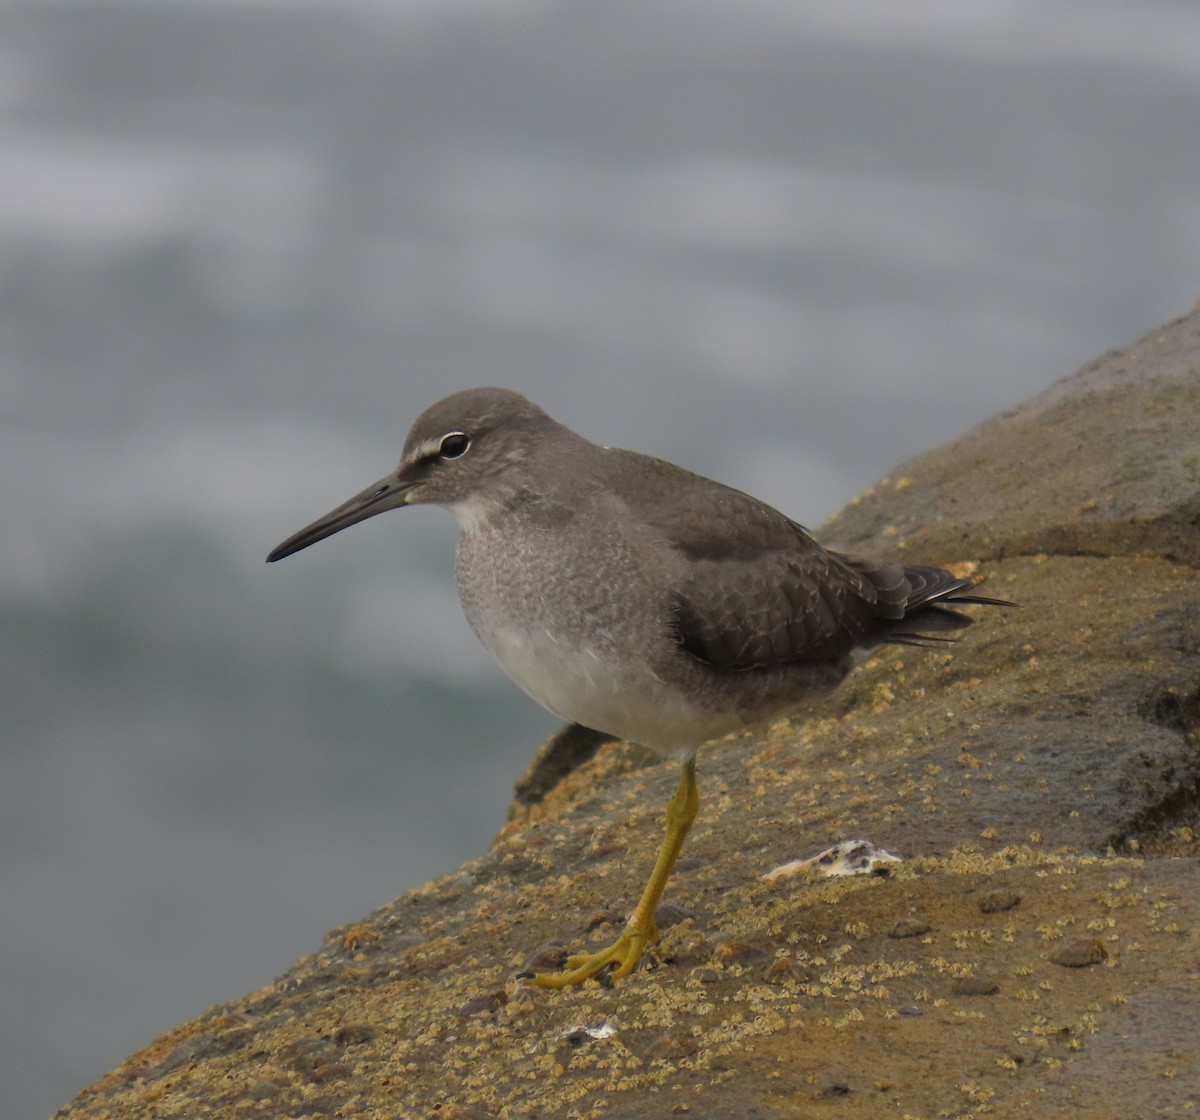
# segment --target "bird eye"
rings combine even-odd
[[[466,453],[470,445],[470,438],[463,432],[451,432],[442,437],[439,447],[439,457],[445,460],[457,459]]]

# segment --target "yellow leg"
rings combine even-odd
[[[672,869],[698,811],[699,799],[695,775],[694,759],[689,758],[683,765],[678,787],[667,809],[666,829],[653,870],[634,911],[617,941],[601,951],[571,956],[564,972],[539,974],[532,977],[532,982],[542,987],[558,989],[580,983],[600,973],[615,963],[616,967],[611,974],[613,978],[621,978],[630,974],[640,959],[646,946],[655,942],[658,935],[654,920],[655,913]]]

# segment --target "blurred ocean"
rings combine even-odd
[[[890,468],[1190,306],[1200,292],[1200,8],[1172,0],[925,0],[897,6],[802,0],[697,0],[693,3],[463,0],[0,0],[0,978],[0,1118],[44,1116],[153,1034],[267,981],[323,934],[484,849],[501,823],[512,782],[554,722],[502,678],[465,629],[452,586],[453,521],[435,509],[382,517],[271,569],[267,549],[393,466],[410,420],[447,391],[488,382],[517,388],[590,437],[659,454],[757,493],[812,526]]]

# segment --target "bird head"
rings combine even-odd
[[[278,561],[359,522],[389,510],[415,504],[438,504],[452,511],[463,528],[469,528],[522,490],[527,474],[526,463],[556,437],[571,433],[536,405],[514,391],[497,388],[479,388],[456,393],[431,406],[414,423],[406,439],[399,467],[283,542],[267,556],[268,562]]]

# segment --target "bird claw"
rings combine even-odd
[[[573,955],[567,960],[564,971],[556,973],[541,973],[533,975],[531,982],[543,988],[561,989],[582,983],[594,977],[602,983],[627,976],[634,970],[647,948],[657,937],[657,931],[653,929],[627,928],[614,943],[596,952]]]

